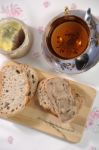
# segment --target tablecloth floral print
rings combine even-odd
[[[1,6],[0,4],[0,15],[2,15],[2,17],[12,17],[21,18],[21,17],[24,13],[25,10],[24,9],[19,3],[18,4],[16,0],[16,3],[8,1],[10,2],[6,4],[7,3],[2,4]],[[90,130],[96,134],[99,134],[99,107],[94,107],[89,116],[88,119],[86,126],[86,130]],[[44,9],[48,9],[51,5],[52,1],[48,0],[42,0],[42,7],[43,5]],[[13,136],[11,135],[9,135],[6,140],[8,144],[11,144],[9,145],[13,144],[15,140]],[[41,24],[38,28],[38,33],[41,34],[43,33],[44,29],[43,25]],[[70,5],[70,9],[78,9],[78,8],[77,4],[73,3]],[[93,145],[90,145],[88,149],[88,150],[99,150],[99,149],[97,149],[97,147]],[[33,55],[36,57],[39,57],[40,55],[40,53],[36,52],[35,51]],[[98,20],[99,18],[99,16],[95,16],[97,17]]]

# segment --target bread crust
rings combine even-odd
[[[37,73],[33,68],[26,64],[20,64],[20,65],[24,71],[27,75],[30,85],[30,99],[33,99],[34,96],[37,88],[39,78],[38,80],[38,74]]]

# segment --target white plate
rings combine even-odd
[[[85,150],[99,150],[99,129],[98,125],[99,121],[99,76],[98,78],[99,72],[99,62],[97,65],[90,70],[84,73],[77,75],[73,75],[69,76],[67,75],[68,78],[73,78],[71,79],[77,80],[83,83],[86,83],[90,85],[95,87],[97,91],[97,94],[94,105],[89,117],[88,123],[81,141],[79,144],[71,144],[67,142],[65,142],[59,139],[54,138],[50,136],[31,129],[26,128],[22,126],[11,123],[0,119],[0,150],[23,150],[21,149],[28,150],[26,149],[33,150],[46,150],[44,149],[51,150]],[[34,36],[33,44],[31,52],[25,57],[17,60],[17,61],[27,63],[40,68],[45,69],[48,71],[53,71],[53,69],[49,67],[41,55],[42,51],[41,46],[42,34],[44,30],[44,28],[50,20],[52,18],[56,15],[57,15],[63,10],[65,6],[69,6],[70,9],[81,9],[85,10],[89,7],[93,8],[92,9],[92,12],[95,16],[99,18],[99,4],[98,0],[89,0],[91,1],[83,0],[8,0],[0,0],[0,18],[7,17],[9,16],[18,18],[22,20],[30,26],[31,26]],[[7,60],[4,56],[0,55],[0,64]]]

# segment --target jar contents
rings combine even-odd
[[[25,35],[23,31],[22,26],[21,24],[15,21],[11,21],[11,22],[4,23],[0,25],[0,49],[4,50],[2,51],[7,51],[7,52],[17,49],[23,42],[25,38]]]
[[[76,57],[83,53],[86,49],[88,45],[89,37],[88,31],[86,29],[80,22],[72,21],[66,21],[68,22],[64,22],[55,27],[52,33],[51,34],[51,39],[50,37],[51,43],[52,52],[57,56],[64,59],[71,59]]]

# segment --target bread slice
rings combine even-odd
[[[38,80],[38,77],[37,72],[31,67],[29,65],[25,64],[20,64],[20,65],[26,74],[27,74],[29,82],[30,82],[30,97],[33,98],[35,94],[37,87],[39,78]]]
[[[53,105],[51,105],[50,96],[49,98],[46,90],[46,83],[47,79],[45,79],[41,81],[38,87],[37,92],[38,101],[40,105],[41,106],[46,110],[51,112],[55,115],[57,116],[57,115],[54,109]]]
[[[41,106],[45,109],[49,109],[53,114],[53,110],[54,110],[54,114],[60,118],[62,122],[69,120],[73,118],[77,112],[77,107],[73,96],[71,91],[71,87],[69,83],[66,79],[64,79],[57,77],[52,78],[46,79],[40,82],[38,88],[37,92],[37,96],[40,106]]]
[[[27,76],[23,71],[21,67],[19,66],[16,67],[16,65],[6,65],[5,67],[4,65],[0,71],[0,117],[8,117],[12,116],[17,113],[24,109],[28,101],[28,95],[30,91],[29,90],[30,88]]]
[[[8,61],[10,62],[6,62],[8,63],[4,65],[8,65],[13,66],[13,65],[17,67],[19,67],[20,66],[23,72],[27,75],[30,86],[30,90],[29,95],[28,95],[30,100],[33,99],[34,96],[37,88],[39,77],[38,79],[38,75],[36,71],[30,66],[26,64],[23,64],[19,63],[12,61],[14,62]]]
[[[81,95],[77,89],[71,86],[72,92],[73,98],[74,96],[75,103],[78,109],[78,112],[81,107],[84,101],[84,99],[82,95]]]

